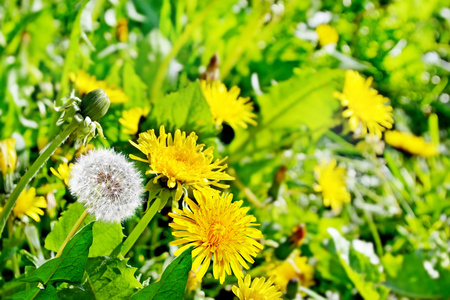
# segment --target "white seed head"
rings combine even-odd
[[[72,168],[69,183],[70,192],[76,197],[80,203],[83,203],[88,212],[95,217],[98,221],[109,222],[120,222],[133,215],[142,202],[141,195],[144,191],[141,181],[140,173],[135,168],[133,163],[127,161],[124,156],[110,149],[99,149],[90,151],[85,155],[78,158],[77,162]]]

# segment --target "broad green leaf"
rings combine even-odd
[[[214,126],[212,121],[212,117],[209,106],[206,101],[201,90],[199,82],[195,82],[187,87],[176,92],[170,94],[156,101],[150,112],[148,121],[144,124],[143,128],[150,129],[155,129],[158,133],[160,125],[165,125],[166,131],[174,132],[177,129],[188,132],[195,131],[199,136],[208,137],[214,134]]]
[[[42,289],[37,287],[33,288],[17,293],[7,299],[16,300],[28,300],[33,298],[35,300],[58,300],[58,298],[55,287],[53,285],[49,284],[48,284],[45,289]]]
[[[189,272],[192,266],[192,255],[191,257],[192,247],[191,247],[178,256],[164,271],[159,281],[151,284],[134,295],[131,299],[134,300],[151,300],[149,299],[157,300],[172,299],[170,300],[183,299],[184,294]]]
[[[387,254],[383,257],[382,262],[387,274],[387,279],[385,284],[395,292],[406,297],[417,299],[450,299],[450,270],[442,268],[439,261],[433,266],[431,260],[436,258],[419,252],[410,254],[394,256]]]
[[[363,298],[367,300],[373,300],[384,299],[387,295],[389,291],[386,287],[380,285],[380,282],[384,280],[384,278],[378,269],[379,265],[371,262],[369,257],[353,248],[349,242],[334,228],[329,228],[328,231],[333,238],[334,246],[338,258],[348,277],[354,285]]]
[[[93,242],[89,252],[89,257],[108,255],[122,242],[123,236],[121,224],[117,223],[107,223],[95,222],[93,226]],[[84,210],[83,204],[76,202],[69,206],[69,207],[58,220],[54,227],[45,240],[45,247],[50,250],[57,252],[64,241],[65,238]],[[88,215],[82,225],[86,224],[94,220],[93,216]]]
[[[126,104],[130,107],[142,106],[142,109],[145,105],[147,100],[146,91],[147,93],[147,86],[135,72],[133,63],[129,60],[124,62],[123,73],[123,88],[126,95],[133,100]]]
[[[137,269],[127,265],[127,260],[122,260],[117,258],[103,257],[89,259],[89,263],[86,269],[86,271],[89,277],[87,284],[94,295],[96,299],[129,299],[130,296],[135,293],[138,288],[142,288],[141,283],[133,276]]]
[[[52,282],[67,282],[76,284],[81,282],[86,265],[90,246],[92,245],[92,232],[93,222],[92,222],[82,228],[76,235],[75,234],[65,247],[60,257],[50,260],[37,269],[22,281],[31,282],[39,282],[45,284]]]
[[[137,290],[142,287],[141,283],[135,278],[134,274],[137,269],[127,265],[127,260],[122,260],[118,258],[108,257],[97,257],[95,258],[89,258],[86,270],[87,275],[87,279],[82,287],[72,287],[64,288],[58,291],[58,297],[61,299],[72,299],[76,298],[83,299],[108,299],[112,300],[123,299],[129,299]]]
[[[245,154],[261,152],[265,154],[269,151],[290,145],[296,140],[302,137],[318,137],[328,129],[336,125],[332,118],[339,107],[339,101],[333,97],[333,93],[338,90],[337,81],[344,76],[342,70],[301,70],[293,78],[270,87],[268,91],[257,98],[257,102],[260,108],[260,116],[257,127],[251,127],[247,130],[237,130],[235,139],[230,146],[230,159],[234,161],[233,154],[241,157]]]
[[[121,243],[124,236],[122,230],[122,225],[119,223],[107,223],[95,222],[93,229],[93,242],[89,252],[89,257],[104,256],[108,255]]]

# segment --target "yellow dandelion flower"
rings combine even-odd
[[[216,126],[220,126],[224,122],[230,125],[234,130],[239,126],[243,128],[248,128],[247,124],[257,125],[256,119],[257,117],[253,112],[253,105],[249,98],[239,97],[240,90],[237,86],[233,87],[228,91],[225,85],[218,81],[208,81],[202,80],[200,83],[205,98],[210,107],[211,113]]]
[[[275,300],[282,299],[281,297],[282,293],[280,292],[278,287],[274,285],[275,277],[271,277],[266,281],[265,277],[256,278],[252,281],[250,275],[247,275],[244,280],[240,279],[238,281],[238,286],[233,286],[232,289],[233,293],[241,300]]]
[[[92,91],[96,89],[103,89],[108,96],[112,104],[116,103],[125,103],[129,101],[128,97],[123,91],[123,90],[107,83],[106,81],[100,80],[93,76],[81,70],[79,70],[77,75],[70,73],[70,77],[73,82],[75,82],[75,86],[81,99],[87,94]]]
[[[337,163],[335,159],[333,159],[327,164],[324,160],[321,165],[316,167],[315,171],[317,178],[318,184],[313,188],[317,192],[321,192],[324,200],[324,206],[328,207],[330,206],[337,213],[339,213],[344,203],[350,202],[350,194],[347,190],[346,184],[345,180],[347,175],[345,169],[341,167],[337,167]]]
[[[71,169],[73,165],[72,163],[69,164],[65,163],[61,163],[56,170],[52,167],[50,169],[51,172],[57,177],[63,181],[66,186],[68,185],[68,183],[70,176]]]
[[[33,187],[28,190],[23,190],[18,198],[16,203],[13,209],[14,215],[20,219],[24,214],[30,217],[36,221],[36,222],[40,222],[40,216],[38,215],[43,215],[44,213],[42,209],[47,207],[47,202],[43,196],[36,197],[36,191]]]
[[[139,126],[140,121],[142,117],[146,117],[149,112],[149,108],[144,108],[136,107],[128,110],[124,110],[122,114],[122,118],[119,119],[120,124],[121,124],[125,127],[122,131],[126,134],[134,135],[138,132]]]
[[[88,153],[90,151],[95,149],[94,145],[92,144],[87,144],[86,146],[82,145],[80,147],[76,152],[74,156],[76,157],[80,157],[78,156]]]
[[[186,197],[184,198],[190,209],[174,209],[174,213],[168,213],[174,220],[168,225],[174,229],[173,235],[179,239],[169,243],[173,245],[184,245],[175,252],[176,256],[189,247],[195,246],[191,254],[195,259],[192,265],[193,270],[199,269],[197,275],[198,280],[202,280],[213,258],[213,277],[220,280],[220,284],[224,282],[226,274],[231,275],[231,270],[238,279],[243,277],[241,265],[248,270],[247,262],[254,263],[253,257],[264,247],[254,239],[264,238],[260,231],[250,226],[258,225],[254,216],[245,214],[249,211],[249,207],[241,207],[243,200],[232,203],[233,194],[223,194],[211,189],[199,191],[194,190],[194,196],[198,204]]]
[[[301,257],[299,251],[295,251],[288,259],[284,261],[276,267],[268,272],[268,276],[276,276],[275,280],[275,284],[279,286],[282,291],[286,291],[288,284],[291,280],[298,280],[300,286],[309,287],[314,284],[314,270],[312,266],[307,263],[307,257]]]
[[[16,169],[17,159],[17,155],[15,147],[17,141],[13,138],[9,138],[4,140],[0,141],[0,169],[3,174],[4,175],[12,173]]]
[[[190,270],[188,274],[188,278],[186,286],[186,290],[189,291],[193,291],[197,289],[197,287],[201,281],[198,280],[197,276],[197,272],[194,270]]]
[[[339,41],[339,36],[337,30],[333,27],[327,24],[322,24],[316,27],[316,33],[317,33],[320,46],[325,46],[329,44],[335,44]]]
[[[387,128],[392,128],[393,121],[392,106],[386,105],[388,99],[379,94],[375,89],[370,88],[372,80],[370,76],[366,81],[357,71],[347,70],[345,77],[343,93],[337,92],[333,95],[340,100],[343,107],[348,107],[342,114],[344,118],[349,118],[350,129],[356,133],[360,133],[364,136],[368,132],[372,135],[377,135],[380,139],[383,131]]]
[[[117,40],[123,43],[127,42],[128,40],[128,32],[129,34],[128,25],[128,19],[124,18],[120,18],[122,19],[119,19],[117,23],[118,23],[116,30],[116,34]]]
[[[423,137],[413,135],[413,134],[392,130],[394,131],[387,131],[385,134],[385,142],[394,147],[405,151],[415,155],[426,157],[430,157],[435,156],[440,154],[437,148],[434,144],[426,142]]]
[[[218,182],[221,180],[233,180],[234,178],[224,172],[228,165],[222,163],[228,158],[218,159],[213,163],[213,147],[203,150],[204,145],[195,143],[198,138],[193,131],[189,136],[177,129],[173,137],[171,133],[166,134],[164,126],[160,126],[160,135],[157,138],[153,129],[140,134],[136,144],[132,141],[129,142],[147,156],[146,160],[130,154],[130,158],[149,163],[150,168],[145,174],[155,174],[154,183],[160,178],[167,180],[167,187],[172,188],[177,187],[177,201],[181,195],[183,183],[195,189],[201,189],[210,186],[215,186],[221,188],[226,188],[229,186]]]

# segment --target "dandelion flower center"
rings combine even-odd
[[[171,245],[184,245],[175,252],[176,256],[190,246],[195,246],[192,254],[195,259],[192,266],[193,271],[199,269],[197,275],[198,281],[204,276],[210,264],[211,259],[213,259],[213,276],[223,284],[226,274],[231,275],[231,271],[239,278],[243,277],[241,266],[248,269],[246,261],[253,263],[253,259],[262,248],[261,244],[255,240],[263,237],[260,231],[254,227],[256,219],[251,215],[246,214],[249,209],[241,207],[243,201],[232,202],[232,194],[221,194],[217,191],[206,189],[193,192],[198,204],[186,197],[185,202],[189,205],[190,209],[174,209],[174,213],[168,213],[174,220],[170,225],[174,230],[173,235],[179,239],[171,243]]]

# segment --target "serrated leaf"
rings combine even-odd
[[[119,223],[109,223],[95,222],[93,226],[93,242],[89,252],[89,257],[108,255],[121,243],[123,238],[122,227]],[[45,240],[45,248],[57,252],[64,241],[65,238],[85,209],[81,203],[75,202],[69,206],[67,210],[63,213],[54,226],[52,231],[48,235]],[[81,225],[84,225],[94,220],[92,216],[88,215]]]
[[[137,288],[142,288],[142,284],[133,276],[137,269],[127,265],[127,260],[122,260],[117,258],[103,257],[89,259],[88,267],[86,269],[88,276],[88,280],[87,284],[94,295],[96,299],[129,299],[130,296],[135,293]]]
[[[191,253],[193,248],[190,247],[177,257],[164,271],[159,281],[149,285],[134,295],[131,299],[134,300],[161,300],[170,299],[172,300],[183,299],[184,294],[189,272],[192,266],[192,258]]]
[[[82,228],[76,235],[75,234],[65,247],[60,257],[55,258],[45,263],[22,281],[29,282],[38,282],[47,285],[47,283],[56,282],[62,282],[60,281],[76,284],[81,283],[87,260],[90,246],[91,246],[93,237],[92,232],[93,223],[92,222]]]
[[[17,293],[10,297],[8,297],[8,299],[15,300],[27,300],[31,299],[38,300],[58,300],[58,298],[55,287],[53,287],[50,283],[45,289],[41,289],[37,287],[33,288]]]
[[[167,132],[173,132],[177,129],[188,132],[195,131],[199,136],[206,137],[212,136],[215,131],[209,106],[204,98],[199,82],[194,82],[187,87],[176,92],[169,94],[155,102],[148,119],[142,128],[149,129],[155,129],[159,132],[159,126],[164,124]]]

